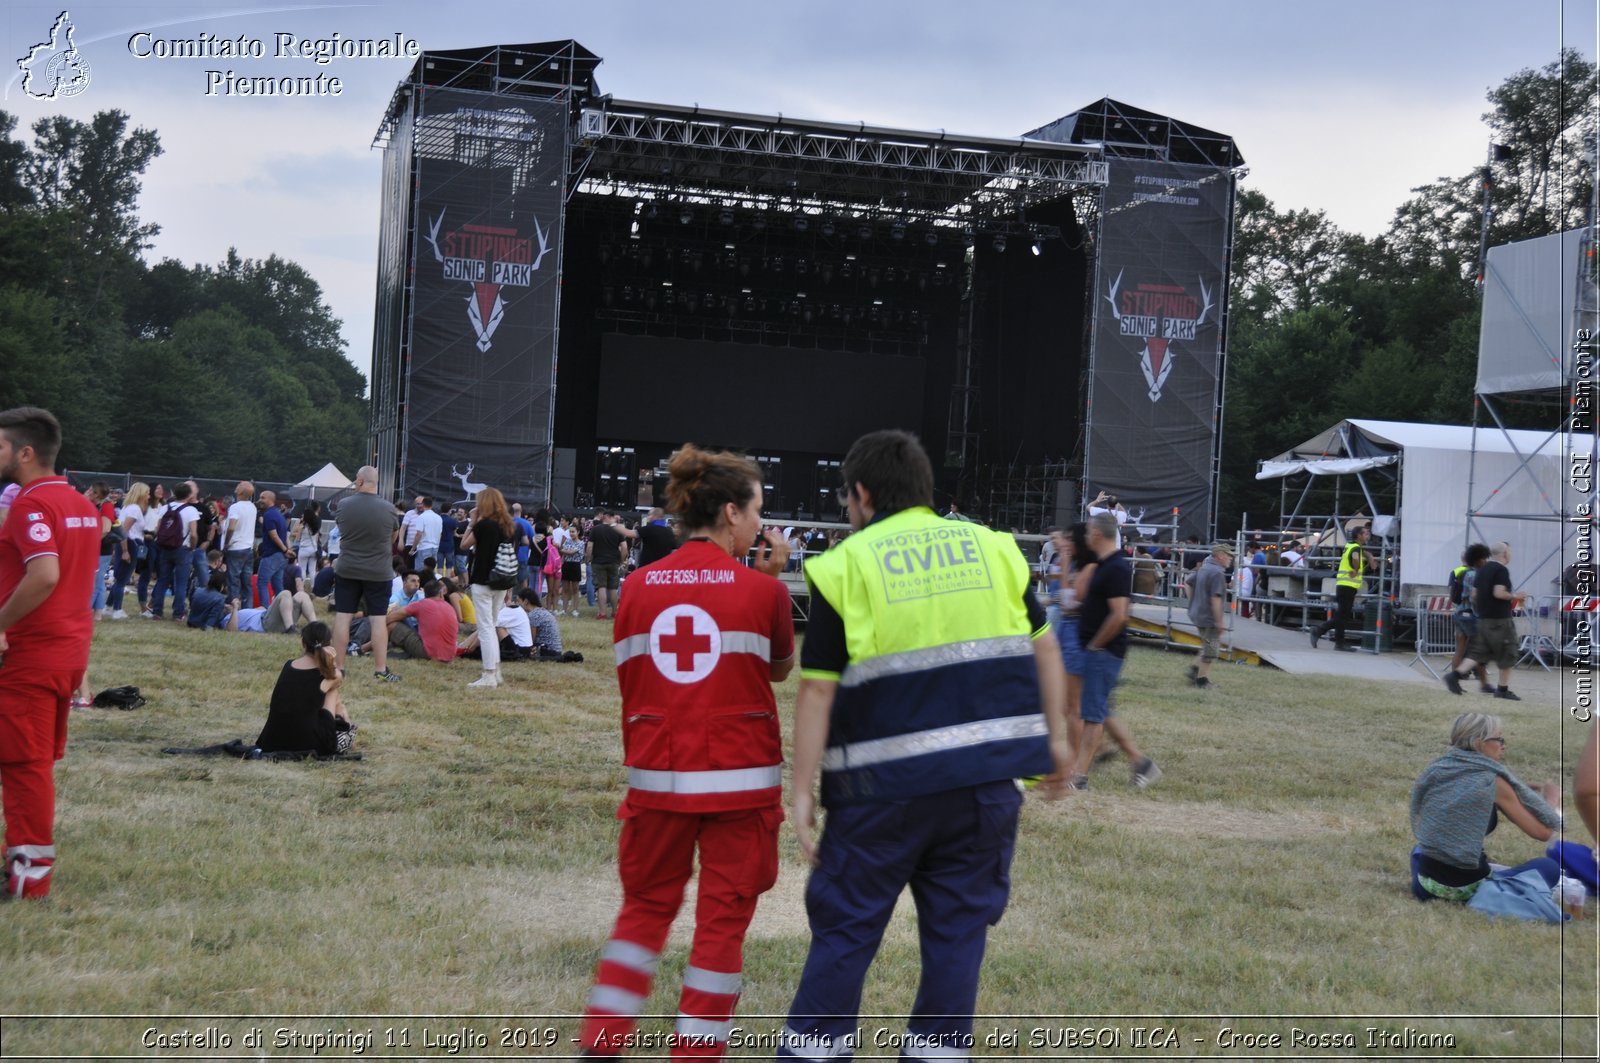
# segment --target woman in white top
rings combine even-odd
[[[114,550],[113,582],[108,601],[113,621],[127,619],[122,603],[129,579],[144,556],[145,511],[150,495],[149,486],[142,482],[135,482],[128,490],[119,517],[124,539]]]
[[[144,507],[143,526],[144,555],[138,566],[137,598],[142,612],[146,608],[150,586],[158,574],[153,545],[162,510],[171,496],[163,484],[158,483],[151,488],[148,504]]]

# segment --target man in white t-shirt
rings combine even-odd
[[[501,660],[523,660],[532,655],[534,642],[527,612],[518,604],[508,604],[501,609],[496,618],[496,636],[499,641]],[[474,631],[459,646],[458,653],[469,656],[480,649],[478,634]]]
[[[250,571],[255,542],[257,510],[252,500],[255,492],[252,482],[242,480],[235,488],[235,501],[228,508],[224,524],[222,548],[227,572],[229,599],[243,598]]]
[[[413,567],[420,571],[426,558],[438,556],[443,528],[442,518],[435,510],[435,499],[431,496],[420,496],[422,508],[416,511],[410,525],[407,543],[414,550]]]
[[[525,657],[529,655],[534,645],[527,612],[519,604],[515,605],[508,604],[501,610],[496,619],[496,633],[502,643],[502,660],[508,637],[516,650],[515,657]]]

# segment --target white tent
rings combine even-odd
[[[333,494],[351,487],[353,482],[330,461],[319,470],[294,485],[296,494],[304,493],[310,497],[320,497]]]
[[[1347,475],[1379,469],[1399,478],[1399,513],[1370,515],[1399,518],[1401,587],[1408,597],[1412,587],[1443,585],[1468,541],[1507,541],[1512,545],[1512,577],[1519,591],[1536,595],[1557,593],[1556,580],[1564,567],[1563,542],[1574,525],[1561,519],[1567,473],[1563,450],[1566,440],[1558,433],[1480,427],[1470,427],[1352,419],[1339,424],[1275,458],[1261,462],[1258,480],[1294,475]]]

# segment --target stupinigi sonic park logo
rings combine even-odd
[[[217,66],[201,70],[200,94],[211,97],[280,96],[298,97],[341,96],[345,87],[341,78],[323,69],[302,75],[255,76],[230,64],[260,61],[306,61],[321,69],[338,60],[417,58],[422,52],[418,41],[400,33],[378,38],[349,37],[337,32],[325,37],[306,37],[290,32],[278,32],[262,37],[246,35],[228,37],[205,31],[189,36],[166,36],[152,29],[135,32],[124,43],[129,54],[140,61],[217,61]],[[41,100],[78,95],[89,86],[90,66],[73,41],[75,27],[69,11],[61,11],[46,39],[16,61],[24,74],[22,86],[27,95]]]
[[[548,235],[535,218],[533,237],[522,235],[514,228],[469,223],[441,233],[447,212],[442,210],[438,217],[430,221],[427,238],[444,280],[465,282],[471,286],[472,294],[467,297],[467,315],[477,337],[476,347],[486,353],[492,345],[492,335],[505,317],[505,303],[501,293],[504,286],[529,288],[549,248]]]
[[[1138,283],[1126,291],[1120,291],[1125,273],[1119,272],[1104,297],[1118,326],[1120,335],[1142,340],[1140,367],[1148,387],[1148,397],[1154,403],[1160,400],[1163,387],[1173,369],[1176,342],[1195,342],[1213,307],[1210,291],[1202,280],[1197,280],[1198,298],[1184,286],[1166,284]]]

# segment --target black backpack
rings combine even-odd
[[[145,706],[147,702],[136,686],[122,686],[105,689],[97,694],[92,701],[93,706],[101,708],[113,708],[126,710],[137,709]]]
[[[175,549],[184,545],[184,528],[181,514],[182,506],[178,503],[169,503],[158,522],[155,538],[156,545],[160,548]]]

